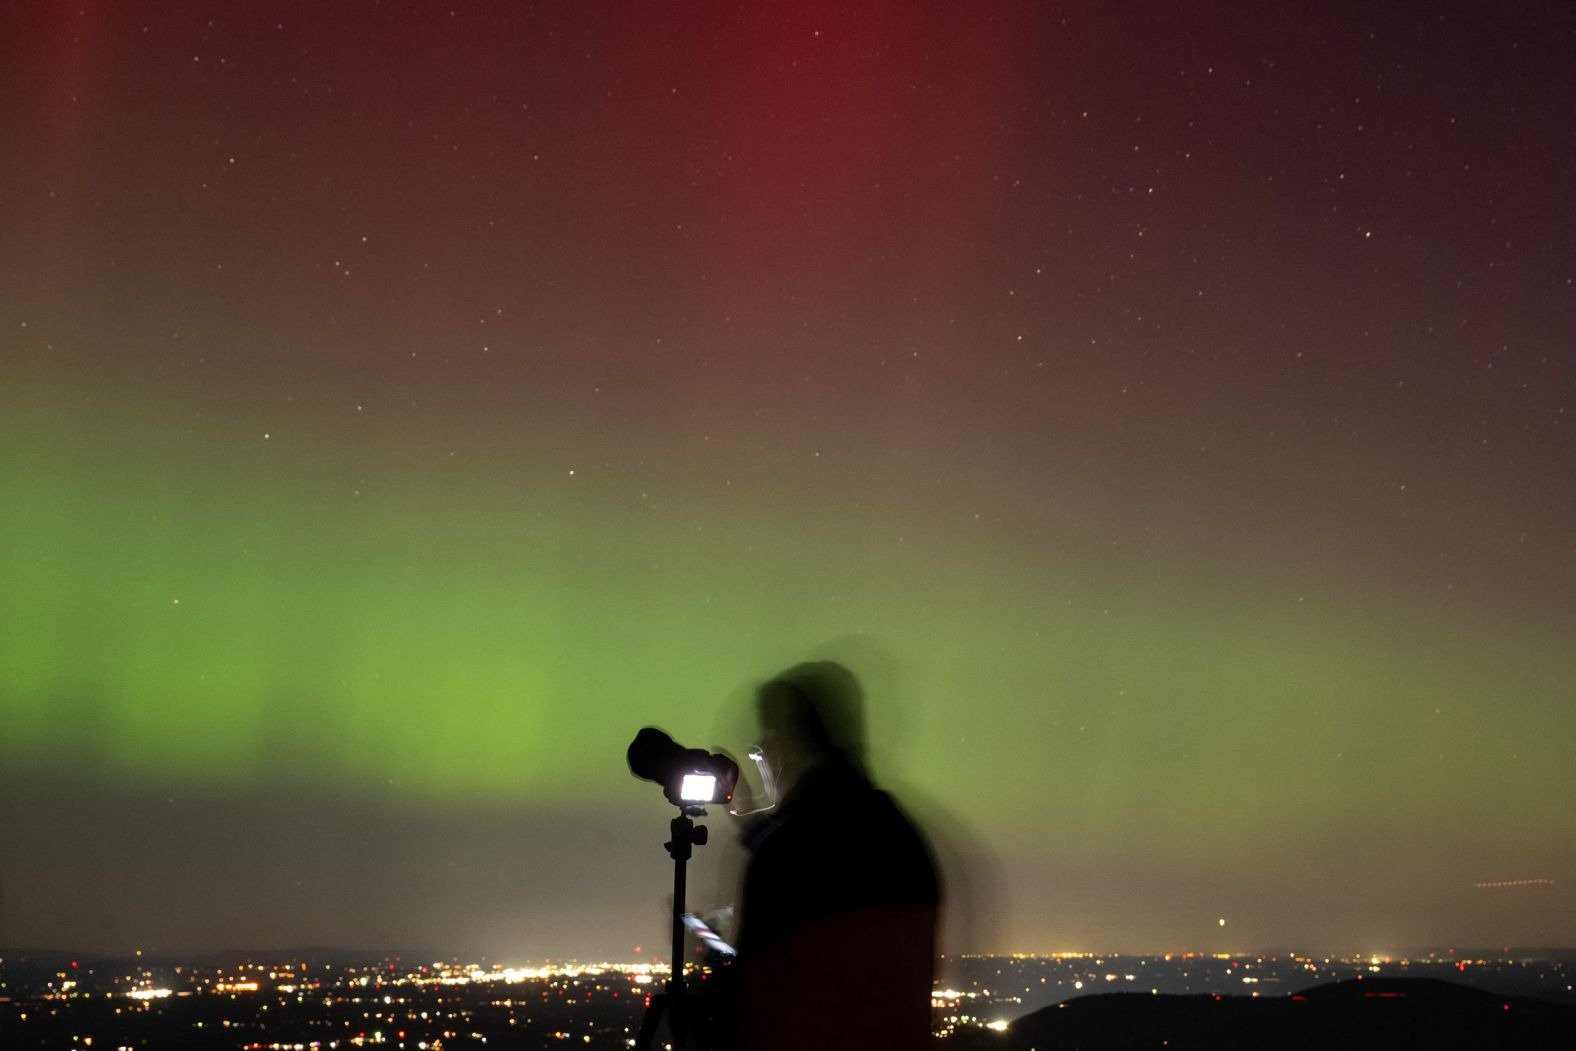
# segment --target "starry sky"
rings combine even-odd
[[[0,946],[81,948],[428,947],[508,958],[631,956],[664,944],[668,804],[625,770],[624,745],[649,722],[690,743],[744,750],[752,685],[807,656],[841,658],[866,681],[874,770],[931,832],[951,887],[952,950],[1124,951],[1576,944],[1576,347],[1576,17],[1567,3],[825,3],[22,2],[0,10]],[[729,818],[714,813],[690,902],[727,903],[738,874]]]

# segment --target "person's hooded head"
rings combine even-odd
[[[769,680],[757,691],[757,709],[761,730],[761,747],[773,776],[775,792],[780,799],[806,771],[828,762],[845,762],[864,772],[866,755],[862,689],[854,675],[843,665],[829,661],[800,663]]]

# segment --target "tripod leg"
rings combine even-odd
[[[635,1043],[635,1051],[650,1051],[655,1045],[656,1037],[666,1005],[666,994],[657,993],[652,995],[649,1005],[646,1009]]]

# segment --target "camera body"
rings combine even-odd
[[[626,752],[629,766],[636,776],[660,784],[668,801],[686,811],[697,810],[705,805],[731,802],[739,776],[738,765],[723,753],[709,753],[702,749],[683,748],[664,732],[653,727],[640,730]]]

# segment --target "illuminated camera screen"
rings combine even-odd
[[[714,774],[693,772],[683,775],[680,787],[680,799],[690,802],[713,802],[717,779]]]

